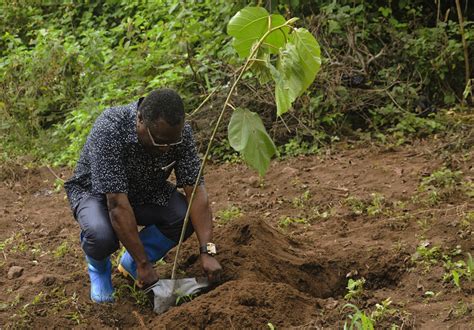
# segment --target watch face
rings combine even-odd
[[[207,243],[206,248],[207,246],[207,253],[211,255],[215,255],[216,253],[216,248],[215,244],[211,243]]]

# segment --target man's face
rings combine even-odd
[[[172,146],[180,144],[182,141],[182,132],[184,124],[184,121],[175,126],[171,126],[164,119],[159,119],[152,123],[147,125],[144,121],[141,114],[139,112],[137,120],[137,133],[139,142],[143,145],[148,152],[155,153],[166,153]]]

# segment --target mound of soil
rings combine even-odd
[[[236,328],[249,328],[264,327],[268,322],[276,326],[286,328],[308,323],[317,316],[321,307],[318,300],[303,293],[284,283],[258,282],[250,280],[233,280],[223,284],[211,292],[177,308],[173,308],[168,312],[156,318],[150,325],[154,327],[176,328],[207,328],[211,329]]]

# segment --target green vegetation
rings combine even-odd
[[[456,192],[465,190],[464,188],[469,186],[462,183],[462,171],[453,171],[443,166],[442,168],[432,173],[427,177],[423,178],[419,186],[419,191],[424,194],[424,197],[427,204],[432,205],[437,205],[440,201],[452,196]]]
[[[355,299],[360,297],[363,294],[364,290],[365,278],[361,278],[357,280],[349,279],[347,287],[348,291],[348,292],[344,297],[344,299],[349,300]]]
[[[278,222],[278,226],[283,229],[285,229],[291,226],[291,225],[302,224],[306,225],[310,223],[309,222],[307,219],[303,218],[299,218],[287,216],[286,217],[282,217]]]
[[[227,208],[222,210],[217,211],[216,216],[216,218],[219,224],[225,224],[229,222],[242,216],[243,215],[242,211],[239,207],[232,205]]]
[[[115,298],[120,299],[127,297],[131,297],[132,298],[135,305],[140,306],[150,306],[151,302],[146,292],[140,288],[137,287],[136,284],[131,285],[125,284],[121,284],[114,292],[114,294]]]
[[[3,78],[0,84],[0,113],[1,163],[26,154],[33,155],[36,160],[56,164],[74,164],[93,121],[105,107],[129,102],[155,88],[166,86],[176,88],[184,97],[187,109],[192,110],[209,94],[219,88],[211,102],[220,104],[228,81],[241,63],[237,56],[247,57],[251,44],[238,42],[241,37],[231,24],[227,35],[225,28],[231,16],[251,2],[202,1],[186,3],[176,0],[170,0],[165,7],[162,1],[149,2],[133,1],[126,3],[99,1],[92,4],[77,2],[3,2],[0,6],[0,73]],[[273,1],[274,27],[291,17],[299,17],[299,21],[290,23],[300,32],[302,27],[309,29],[323,46],[322,70],[313,85],[305,78],[303,86],[308,87],[307,93],[293,88],[297,85],[284,86],[270,65],[288,75],[288,66],[276,63],[278,55],[271,46],[281,46],[287,39],[294,44],[293,28],[280,28],[281,38],[275,33],[261,50],[245,77],[245,83],[252,95],[240,89],[238,93],[247,108],[254,109],[261,115],[276,107],[280,115],[290,108],[295,109],[277,119],[264,115],[263,126],[270,128],[281,156],[319,153],[320,148],[347,135],[362,138],[367,134],[389,144],[402,144],[414,137],[449,133],[451,128],[463,128],[464,122],[457,119],[468,114],[458,104],[471,101],[470,81],[464,79],[463,48],[455,9],[443,4],[441,8],[447,15],[441,19],[430,4],[421,1],[393,3],[318,0],[314,1]],[[220,137],[221,149],[216,149],[215,156],[226,160],[236,159],[226,140]],[[468,48],[473,48],[474,34],[472,21],[464,22],[464,33]],[[293,91],[284,97],[278,92],[288,87]],[[275,100],[268,90],[274,88],[277,93]],[[259,15],[266,15],[261,9],[251,9]],[[284,52],[291,53],[294,48],[290,47]]]
[[[383,195],[379,193],[372,193],[370,201],[365,201],[359,198],[354,196],[350,196],[345,199],[345,204],[350,208],[351,212],[355,215],[359,215],[366,214],[370,216],[374,216],[390,212],[386,208],[387,204]],[[395,208],[398,205],[394,205]]]
[[[292,205],[296,208],[304,208],[308,201],[310,200],[311,196],[311,192],[308,190],[305,191],[305,192],[301,194],[301,196],[293,198],[292,203]]]
[[[465,280],[471,283],[474,279],[474,261],[471,254],[467,252],[467,260],[465,261],[459,259],[462,254],[460,246],[457,247],[449,251],[444,251],[438,246],[434,246],[430,248],[428,242],[422,242],[417,248],[415,253],[412,257],[412,260],[423,267],[426,272],[433,266],[438,264],[443,266],[445,271],[443,277],[443,281],[448,282],[452,282],[458,289],[462,289],[461,280]]]
[[[350,323],[346,321],[344,325],[345,330],[355,329],[362,330],[372,330],[383,321],[390,320],[394,318],[399,320],[401,326],[391,322],[390,329],[397,329],[402,328],[407,319],[411,315],[406,312],[392,307],[392,302],[391,298],[387,298],[380,303],[376,303],[372,312],[368,314],[364,311],[359,309],[355,304],[347,304],[343,306],[343,310],[349,308],[353,310],[353,313],[348,315]]]
[[[63,257],[67,254],[69,250],[69,246],[67,241],[64,241],[58,246],[54,252],[54,257],[58,259],[62,258]]]
[[[187,295],[178,295],[177,299],[176,297],[175,305],[178,306],[184,303],[192,301],[193,299],[197,297],[197,294],[189,294]]]
[[[374,320],[363,311],[359,310],[360,309],[356,306],[352,304],[347,304],[343,307],[353,308],[354,312],[353,314],[348,315],[348,317],[351,321],[349,325],[348,325],[346,321],[344,325],[344,330],[351,330],[355,329],[364,330],[374,330],[374,324],[375,324]]]

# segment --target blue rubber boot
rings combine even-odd
[[[161,232],[154,224],[146,227],[138,233],[143,245],[149,261],[153,263],[164,257],[170,249],[174,247],[176,243],[165,236]],[[137,276],[137,270],[135,261],[128,251],[126,251],[121,258],[118,269],[124,276],[129,276],[136,281]]]
[[[111,279],[111,272],[112,264],[111,266],[110,256],[102,260],[97,260],[90,257],[86,255],[86,259],[88,264],[88,270],[90,278],[91,286],[91,298],[94,302],[99,303],[106,303],[114,301],[113,295],[114,291]]]

